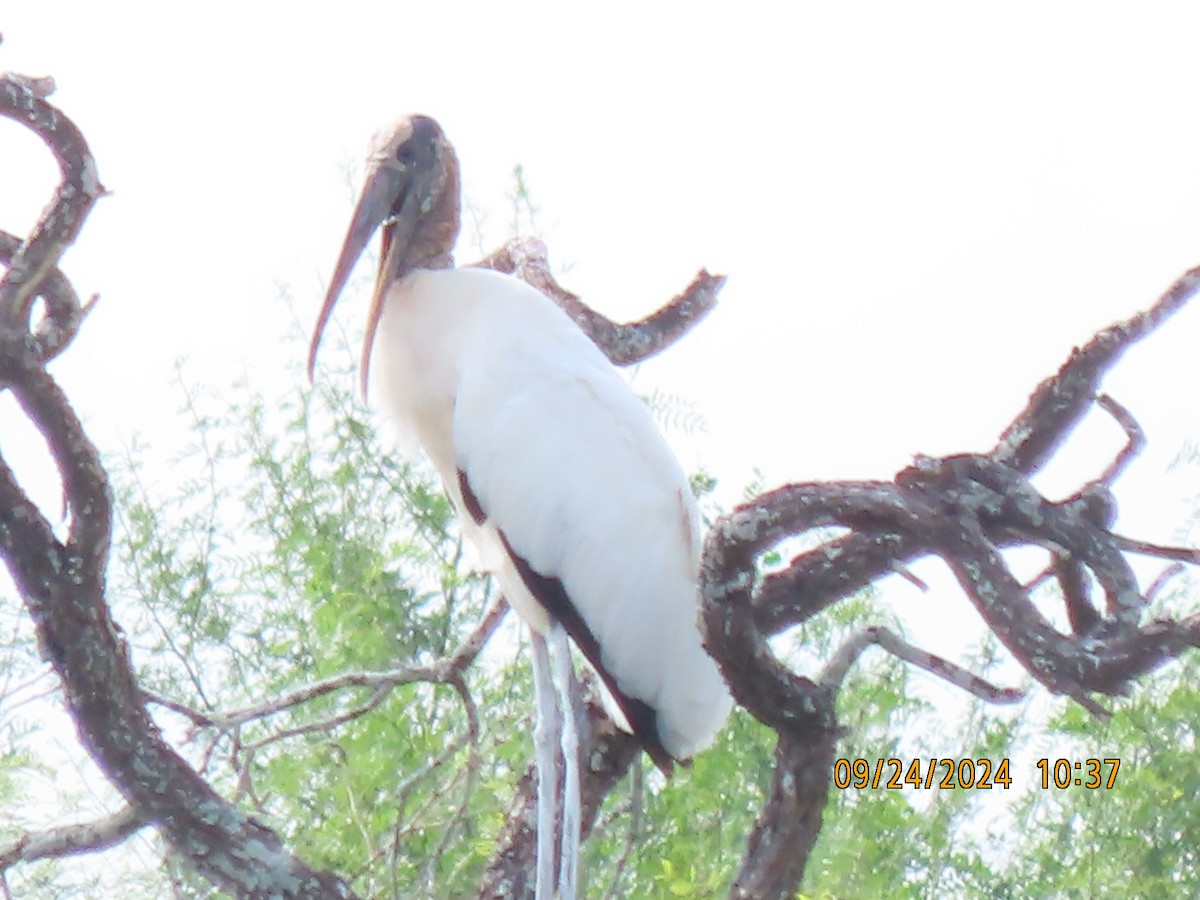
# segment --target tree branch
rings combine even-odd
[[[1200,289],[1199,267],[1184,274],[1151,309],[1101,331],[1040,386],[989,454],[917,459],[892,482],[854,482],[788,485],[760,496],[716,521],[706,541],[702,565],[702,620],[706,645],[719,663],[738,702],[779,734],[774,786],[757,821],[732,897],[793,897],[815,838],[829,785],[835,736],[834,696],[848,668],[869,643],[878,644],[992,702],[1011,702],[1018,693],[995,687],[941,659],[899,643],[882,628],[868,628],[840,649],[819,683],[795,674],[772,653],[766,639],[924,555],[941,556],[989,627],[1025,669],[1048,690],[1068,696],[1100,717],[1108,713],[1090,694],[1118,694],[1131,681],[1200,643],[1200,617],[1140,623],[1146,603],[1124,553],[1136,551],[1197,564],[1200,551],[1139,543],[1112,533],[1118,508],[1109,488],[1145,440],[1131,414],[1109,397],[1096,397],[1101,378],[1131,345],[1154,331]],[[1127,431],[1128,443],[1102,476],[1059,504],[1042,498],[1028,480],[1061,445],[1095,401]],[[1061,583],[1074,634],[1062,634],[1049,624],[1001,556],[1000,549],[1025,544],[1049,548],[1055,561],[1050,571]],[[794,558],[786,569],[760,578],[756,560],[786,537],[833,525],[850,531]],[[1088,572],[1105,594],[1104,614],[1094,608],[1088,595]]]
[[[177,701],[145,693],[146,699],[183,715],[199,727],[227,731],[251,721],[264,719],[336,692],[352,688],[372,688],[372,698],[359,715],[378,706],[393,688],[418,682],[437,684],[454,684],[471,664],[501,623],[509,608],[503,597],[491,606],[467,638],[454,653],[426,666],[410,666],[380,671],[344,672],[291,690],[265,701],[237,709],[208,713],[193,709]],[[326,722],[315,727],[304,726],[274,738],[330,727]],[[346,715],[338,716],[338,722],[347,720]]]
[[[549,268],[546,246],[535,238],[512,239],[500,249],[473,265],[515,275],[553,299],[600,348],[615,365],[626,366],[642,361],[673,343],[703,319],[715,306],[725,278],[702,270],[687,288],[661,308],[638,322],[618,324],[600,314],[556,282]]]
[[[13,254],[6,273],[0,280],[0,325],[26,332],[30,306],[42,282],[55,267],[64,250],[73,243],[94,201],[107,192],[100,183],[94,161],[83,137],[74,124],[45,99],[53,89],[52,80],[30,78],[7,73],[0,76],[0,114],[24,125],[36,134],[53,151],[63,177],[53,199],[30,235]]]
[[[63,274],[55,267],[49,267],[40,283],[36,283],[32,299],[42,299],[45,304],[45,315],[31,330],[30,337],[36,347],[36,355],[44,364],[55,357],[74,337],[86,316],[94,307],[97,298],[93,297],[86,305],[81,306],[73,288]],[[13,235],[0,230],[0,265],[9,266],[22,247],[22,241]]]
[[[1200,284],[1200,267],[1185,272],[1150,309],[1100,331],[1083,347],[1074,351],[1058,373],[1042,382],[1034,392],[1026,406],[1002,435],[991,455],[998,462],[1006,464],[1027,475],[1032,475],[1046,463],[1091,406],[1102,378],[1128,348],[1158,328],[1189,301]]]
[[[134,807],[128,806],[120,811],[97,821],[27,832],[6,846],[0,846],[0,876],[15,864],[105,850],[122,842],[147,824]]]
[[[1147,599],[1160,582],[1141,594],[1125,554],[1142,553],[1195,564],[1200,551],[1142,543],[1113,533],[1117,509],[1109,488],[1145,442],[1132,414],[1097,389],[1126,349],[1165,323],[1200,287],[1199,267],[1184,274],[1152,308],[1098,333],[1037,389],[989,453],[917,459],[891,482],[792,484],[764,494],[717,521],[704,544],[701,593],[705,644],[720,664],[736,700],[778,734],[773,783],[752,832],[731,895],[749,898],[794,896],[821,825],[839,730],[833,702],[849,668],[872,642],[994,703],[1016,700],[1016,691],[995,686],[874,626],[844,644],[815,681],[794,672],[771,652],[769,637],[927,554],[945,559],[969,600],[1017,661],[1043,686],[1105,716],[1093,694],[1109,694],[1200,643],[1200,616],[1144,622]],[[25,241],[0,232],[0,381],[44,438],[60,472],[69,521],[64,538],[24,492],[0,455],[0,549],[36,625],[40,647],[59,675],[82,742],[130,805],[100,822],[32,832],[0,850],[0,875],[17,862],[107,847],[148,823],[156,826],[175,854],[218,886],[241,897],[351,897],[347,884],[332,873],[315,871],[285,849],[278,835],[217,794],[162,738],[133,674],[127,644],[104,599],[113,505],[106,473],[74,410],[45,367],[76,335],[88,311],[57,266],[103,189],[82,134],[46,100],[53,82],[10,75],[0,77],[0,112],[36,132],[58,160],[63,180],[32,234]],[[430,764],[438,767],[469,744],[471,759],[459,782],[464,795],[425,870],[430,880],[452,830],[461,827],[478,768],[479,713],[461,678],[505,612],[496,606],[454,655],[427,666],[339,675],[242,709],[208,715],[166,699],[159,701],[205,728],[234,731],[235,758],[263,744],[240,745],[239,727],[340,690],[369,687],[373,696],[352,710],[284,733],[328,727],[373,708],[395,686],[417,680],[451,684],[463,700],[468,728]],[[477,265],[515,274],[553,298],[618,366],[643,360],[685,334],[713,308],[724,279],[702,271],[678,297],[638,323],[614,324],[560,286],[551,274],[541,241],[513,241]],[[1128,444],[1100,477],[1058,504],[1044,499],[1030,483],[1096,401],[1126,430]],[[520,782],[480,889],[482,897],[529,897],[533,893],[535,784],[531,766]],[[588,705],[590,743],[583,783],[584,832],[590,832],[603,800],[640,756],[635,740],[615,727],[594,699]],[[1021,544],[1048,548],[1072,631],[1064,635],[1046,620],[1000,551]],[[760,577],[759,556],[789,536],[828,526],[849,531],[798,556],[782,571]],[[37,298],[45,309],[40,322],[29,321]]]
[[[872,626],[858,632],[840,646],[824,669],[819,680],[822,685],[835,692],[839,689],[850,668],[870,645],[875,645],[986,702],[997,704],[1017,703],[1024,696],[1021,691],[1009,688],[1000,688],[944,658],[916,647],[883,626]]]
[[[94,200],[103,193],[90,152],[74,124],[45,101],[46,84],[13,76],[0,76],[0,112],[35,131],[55,155],[64,177],[34,233],[14,253],[0,287],[0,385],[8,385],[25,414],[44,437],[59,470],[70,521],[66,541],[60,541],[44,516],[22,491],[9,467],[0,458],[0,551],[33,617],[42,649],[63,681],[65,698],[85,747],[127,800],[137,820],[154,824],[175,851],[215,884],[242,897],[349,897],[352,893],[334,874],[314,871],[284,849],[278,835],[225,801],[168,745],[147,712],[130,663],[128,648],[105,602],[104,572],[108,557],[111,523],[111,492],[100,458],[63,392],[44,369],[45,360],[69,341],[71,327],[57,329],[60,336],[40,342],[30,331],[29,314],[33,298],[43,293],[51,321],[71,303],[60,303],[61,289],[43,286],[81,226]]]

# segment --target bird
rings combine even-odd
[[[411,114],[378,131],[370,143],[364,182],[308,348],[308,377],[313,377],[321,337],[357,261],[378,229],[382,240],[360,363],[362,392],[374,387],[385,413],[419,444],[436,470],[468,537],[512,606],[530,629],[539,720],[537,731],[538,808],[537,897],[549,898],[554,889],[555,727],[561,729],[564,781],[558,897],[574,897],[579,836],[579,703],[568,643],[573,643],[604,685],[608,707],[665,774],[711,744],[731,713],[732,697],[716,663],[703,646],[699,625],[700,517],[689,482],[647,409],[592,340],[545,294],[516,277],[483,268],[455,268],[453,250],[461,222],[458,156],[436,120]]]

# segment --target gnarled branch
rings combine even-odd
[[[500,249],[473,265],[515,275],[541,291],[557,303],[601,349],[615,365],[624,366],[640,362],[675,342],[705,317],[716,305],[718,295],[725,282],[724,276],[712,275],[702,269],[687,288],[661,308],[643,319],[633,323],[621,324],[614,322],[581,301],[579,297],[559,285],[550,271],[545,244],[534,238],[512,239]]]
[[[1200,268],[1185,273],[1151,309],[1101,331],[1040,386],[990,453],[918,459],[891,482],[855,482],[789,485],[762,495],[717,521],[707,539],[702,566],[702,615],[706,645],[719,662],[738,702],[779,734],[774,785],[755,826],[733,893],[735,897],[785,897],[794,895],[819,826],[831,776],[832,749],[837,733],[834,711],[835,691],[846,669],[867,643],[895,643],[878,629],[869,629],[843,648],[819,683],[795,674],[771,652],[766,639],[923,555],[938,555],[949,565],[967,596],[1014,658],[1049,691],[1067,695],[1100,717],[1108,714],[1091,694],[1116,694],[1133,680],[1200,643],[1200,615],[1180,621],[1162,619],[1141,624],[1146,603],[1124,554],[1145,549],[1167,558],[1200,562],[1198,550],[1143,545],[1113,533],[1117,506],[1109,487],[1144,442],[1133,416],[1108,395],[1096,396],[1102,377],[1128,348],[1164,322],[1200,289]],[[1066,439],[1094,401],[1116,418],[1129,436],[1128,444],[1102,476],[1059,504],[1044,499],[1028,481]],[[1055,562],[1049,572],[1061,582],[1073,633],[1062,634],[1045,619],[1001,555],[1001,548],[1031,544],[1049,549]],[[758,556],[787,537],[830,525],[850,530],[796,557],[786,569],[760,578],[756,568]],[[900,655],[998,703],[1015,699],[1014,692],[993,687],[915,648],[893,647]],[[1086,588],[1089,571],[1105,596],[1102,611],[1094,606]]]
[[[132,669],[127,646],[105,602],[104,574],[111,532],[111,491],[99,456],[65,395],[44,368],[46,360],[69,342],[77,317],[39,337],[30,331],[29,314],[35,296],[45,296],[50,321],[75,307],[55,273],[59,257],[76,236],[94,200],[103,193],[90,152],[73,122],[46,101],[47,83],[10,75],[0,76],[0,113],[31,128],[54,154],[64,177],[34,233],[10,254],[9,269],[0,283],[0,385],[8,385],[26,416],[41,432],[59,469],[70,522],[66,539],[59,540],[49,522],[23,492],[10,468],[0,458],[0,551],[36,624],[40,645],[62,680],[66,701],[88,751],[129,803],[135,820],[154,824],[173,849],[217,885],[242,897],[350,897],[349,888],[332,873],[315,871],[285,850],[278,835],[222,798],[168,745],[148,713]]]

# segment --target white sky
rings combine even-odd
[[[1025,3],[627,4],[430,3],[322,4],[210,2],[188,14],[172,4],[15,3],[3,12],[0,68],[57,78],[56,101],[85,131],[108,189],[64,265],[80,294],[101,293],[101,305],[55,371],[104,448],[117,449],[137,431],[166,446],[182,438],[171,361],[186,355],[193,377],[221,386],[244,374],[270,396],[284,388],[286,312],[275,300],[277,282],[289,285],[307,322],[314,318],[351,210],[343,167],[360,159],[370,133],[401,111],[434,115],[459,149],[467,197],[488,212],[492,246],[506,235],[512,167],[521,162],[541,214],[539,222],[564,284],[617,319],[637,318],[679,291],[701,265],[730,276],[719,310],[681,345],[640,369],[636,387],[681,393],[704,411],[709,429],[681,447],[687,465],[706,464],[732,493],[762,466],[768,483],[829,478],[889,478],[913,456],[988,449],[1037,384],[1096,329],[1149,305],[1183,270],[1200,263],[1200,69],[1195,53],[1200,7],[1192,4]],[[1151,448],[1122,484],[1123,530],[1146,539],[1169,540],[1197,479],[1164,471],[1185,440],[1199,436],[1200,302],[1124,362],[1106,387],[1141,420]],[[22,233],[37,218],[56,173],[32,137],[0,120],[0,227]],[[1101,469],[1121,438],[1101,417],[1054,482],[1063,493]],[[359,328],[366,309],[345,303],[339,320]],[[9,400],[0,397],[0,430],[12,437]]]

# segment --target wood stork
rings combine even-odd
[[[371,361],[382,403],[402,429],[414,435],[438,471],[466,531],[510,602],[531,629],[539,707],[538,897],[552,893],[556,750],[547,722],[561,708],[564,798],[559,894],[573,896],[579,835],[578,710],[573,708],[568,635],[601,679],[625,724],[664,773],[709,744],[728,716],[732,698],[715,664],[702,647],[698,626],[699,518],[687,479],[642,404],[591,340],[549,298],[517,278],[487,270],[453,267],[451,251],[459,229],[460,194],[457,156],[435,120],[416,115],[403,118],[373,138],[362,191],[312,338],[307,368],[311,380],[322,331],[356,261],[376,229],[382,224],[382,246],[361,361],[362,389],[366,394]]]

